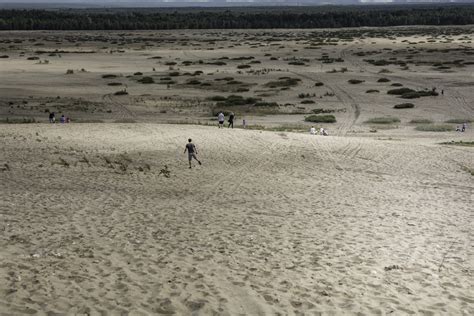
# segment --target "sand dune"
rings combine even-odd
[[[181,125],[129,124],[89,124],[49,125],[0,125],[1,151],[0,193],[0,312],[6,315],[35,314],[124,314],[137,315],[160,314],[196,315],[351,314],[431,314],[470,315],[474,313],[472,227],[473,181],[468,169],[473,170],[472,147],[440,146],[443,137],[407,137],[401,133],[399,138],[323,137],[303,134],[237,130]],[[188,137],[193,137],[203,164],[189,171],[183,150]],[[472,132],[449,136],[465,140],[472,139]],[[167,165],[169,178],[159,173]]]

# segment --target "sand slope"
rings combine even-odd
[[[472,227],[473,180],[466,168],[473,168],[473,148],[438,146],[439,139],[384,139],[321,137],[301,134],[230,130],[182,125],[107,124],[33,125],[0,125],[1,144],[0,163],[9,165],[0,174],[0,314],[68,314],[192,314],[200,315],[343,314],[447,314],[468,315],[474,313]],[[203,165],[189,171],[183,149],[188,136],[195,139]],[[169,179],[159,174],[166,164],[170,172]],[[472,138],[472,133],[456,137]]]

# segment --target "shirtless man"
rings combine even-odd
[[[188,139],[188,144],[186,144],[185,148],[184,153],[188,152],[189,166],[190,170],[192,167],[191,162],[193,158],[201,165],[201,163],[197,158],[197,150],[195,146],[192,142],[192,139]]]

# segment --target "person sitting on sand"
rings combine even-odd
[[[219,128],[223,127],[225,117],[223,113],[221,112],[219,112],[218,117],[218,126]]]
[[[186,144],[185,148],[184,153],[188,152],[189,167],[191,170],[192,166],[191,162],[193,158],[197,161],[198,161],[199,165],[201,165],[201,162],[197,159],[196,154],[197,156],[197,150],[195,146],[192,142],[192,139],[188,139],[188,144]]]
[[[64,124],[66,121],[65,116],[63,115],[61,115],[60,119],[60,123]]]
[[[321,128],[321,132],[320,132],[322,136],[328,136],[328,132],[323,128]]]
[[[319,133],[321,136],[322,136],[324,132],[324,128],[321,127]]]
[[[465,132],[467,128],[467,123],[466,122],[462,124],[462,127],[461,132]]]
[[[458,126],[460,125],[456,126],[456,132],[460,132],[461,130],[462,129]]]
[[[52,111],[49,115],[49,122],[51,123],[55,123],[55,113],[53,112]]]
[[[310,133],[311,135],[315,135],[316,134],[316,130],[313,125],[310,129]]]

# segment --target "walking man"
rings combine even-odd
[[[220,128],[224,126],[224,121],[225,117],[223,113],[221,112],[219,112],[218,117],[218,127]]]
[[[192,139],[188,139],[188,144],[186,144],[184,153],[188,152],[189,167],[191,170],[192,166],[191,162],[193,158],[201,165],[201,163],[197,158],[197,150],[195,146],[192,142]]]
[[[229,123],[228,128],[232,127],[233,129],[233,124],[235,116],[233,112],[231,112],[228,120]]]

